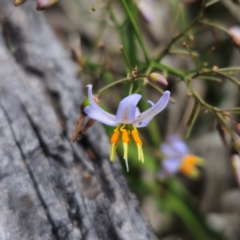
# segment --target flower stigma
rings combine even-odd
[[[116,150],[118,143],[120,135],[120,133],[117,127],[114,131],[110,140],[111,145],[110,158],[111,161],[114,161]]]
[[[126,164],[127,172],[129,171],[128,162],[128,145],[130,142],[129,131],[123,128],[126,126],[124,124],[120,129],[120,130],[122,133],[122,139],[124,152],[123,157],[124,161],[125,159]]]

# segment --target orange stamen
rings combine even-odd
[[[142,142],[140,138],[137,130],[135,129],[133,130],[131,131],[133,132],[131,132],[135,143],[140,145],[141,146],[142,146]]]
[[[135,129],[131,131],[135,144],[136,142],[138,153],[138,159],[143,162],[142,163],[144,162],[144,157],[142,147],[142,142],[139,136],[137,129]]]
[[[204,160],[194,155],[190,154],[188,154],[183,158],[182,163],[180,167],[180,171],[185,175],[189,177],[195,178],[199,176],[199,172],[197,168],[196,169],[196,165],[202,165]]]
[[[114,131],[110,140],[111,145],[110,158],[111,161],[114,161],[116,150],[118,144],[120,133],[117,127]]]
[[[125,129],[121,129],[122,133],[122,141],[125,143],[129,144],[130,142],[129,134],[127,130]]]
[[[111,144],[115,143],[116,146],[118,144],[118,140],[119,140],[120,133],[118,129],[115,129],[111,138],[110,141]]]

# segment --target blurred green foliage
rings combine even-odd
[[[237,105],[227,109],[220,109],[229,93],[224,92],[224,83],[229,82],[239,89],[239,75],[240,67],[230,67],[230,57],[234,47],[232,40],[233,36],[228,27],[239,21],[227,11],[221,1],[185,1],[175,0],[167,1],[170,10],[175,18],[173,19],[172,36],[167,42],[155,45],[152,50],[146,37],[148,33],[144,17],[144,9],[140,9],[139,5],[140,1],[128,0],[102,1],[102,8],[98,10],[103,12],[106,20],[111,22],[111,26],[117,33],[121,47],[110,52],[106,45],[99,46],[101,35],[95,42],[97,57],[93,58],[90,53],[84,54],[74,54],[82,73],[93,84],[95,91],[99,93],[102,101],[100,105],[112,112],[116,111],[117,105],[120,100],[129,94],[129,89],[142,95],[143,99],[139,106],[142,111],[150,107],[146,100],[152,97],[161,94],[165,91],[160,87],[150,83],[147,79],[148,74],[154,71],[160,72],[170,81],[167,89],[174,93],[177,84],[184,84],[188,96],[194,103],[190,111],[186,109],[182,116],[188,116],[186,123],[188,127],[185,133],[186,138],[191,138],[192,134],[199,134],[205,129],[209,130],[209,126],[216,122],[224,129],[222,138],[229,134],[230,142],[235,142],[234,130],[229,124],[232,120],[231,114],[240,114],[240,109]],[[154,118],[146,128],[141,130],[145,160],[144,165],[137,160],[137,151],[134,143],[129,144],[129,164],[130,172],[125,174],[133,191],[142,199],[147,196],[151,196],[155,201],[160,211],[170,215],[173,223],[183,224],[185,230],[195,239],[224,239],[211,228],[198,207],[197,202],[192,194],[187,191],[180,180],[183,176],[176,175],[163,180],[159,179],[158,174],[163,157],[159,149],[160,144],[165,140],[167,122],[165,118]],[[202,97],[195,86],[198,81],[202,82],[206,89],[206,97]],[[167,64],[166,60],[169,56],[185,63],[177,67],[173,64]],[[123,148],[120,143],[117,150],[121,160],[123,153]],[[112,127],[104,126],[110,138],[113,131]],[[150,1],[140,0],[149,5],[156,4],[154,0]],[[160,230],[159,236],[164,236],[164,230]],[[104,22],[101,33],[108,24]],[[133,74],[134,69],[137,65],[138,72]],[[178,99],[170,100],[178,105]],[[190,180],[192,185],[196,180]],[[161,6],[161,1],[159,1],[159,9]],[[235,47],[240,48],[235,42]]]

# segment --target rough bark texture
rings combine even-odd
[[[72,144],[69,140],[75,126],[79,112],[79,105],[83,97],[80,81],[75,77],[75,69],[66,52],[60,44],[45,20],[42,13],[35,11],[35,1],[30,1],[18,8],[14,7],[12,1],[6,0],[0,0],[0,117],[0,239],[45,239],[87,239],[92,240],[99,239],[110,240],[127,239],[136,240],[157,239],[141,213],[136,198],[129,190],[118,161],[113,164],[109,162],[109,143],[103,129],[98,123],[93,126],[81,142]]]

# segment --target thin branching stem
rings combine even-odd
[[[172,38],[168,45],[166,47],[160,54],[156,59],[157,62],[161,61],[163,57],[167,55],[169,52],[173,44],[178,40],[188,33],[196,23],[198,23],[203,16],[206,2],[208,1],[204,0],[203,1],[197,16],[189,26],[181,33]]]
[[[109,84],[102,88],[97,92],[99,95],[103,93],[103,92],[109,88],[110,88],[118,84],[123,82],[131,80],[128,78],[130,77],[125,77],[127,78],[120,79]]]

